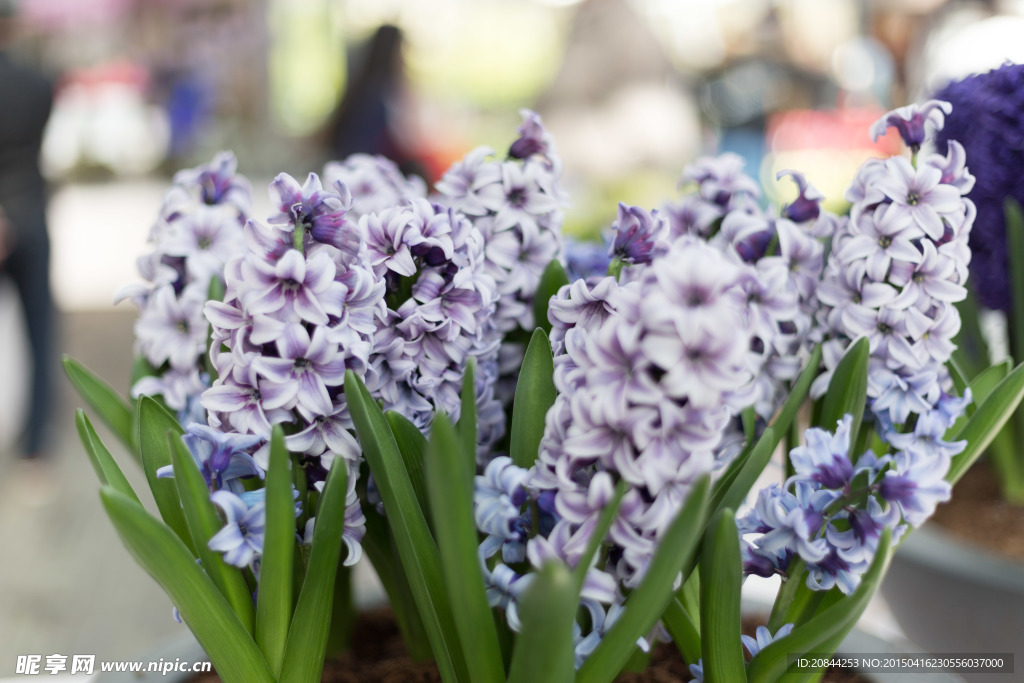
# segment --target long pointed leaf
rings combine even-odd
[[[585,548],[573,572],[578,591],[582,590],[586,575],[589,570],[598,549],[604,540],[614,521],[615,516],[628,489],[628,483],[621,479],[617,486],[612,499],[601,512]]]
[[[464,657],[459,648],[458,639],[444,584],[439,554],[417,501],[396,442],[381,410],[368,396],[362,382],[349,370],[345,380],[345,394],[365,457],[376,480],[385,509],[390,511],[388,517],[402,564],[442,676],[447,682],[466,681]]]
[[[515,392],[510,439],[510,455],[515,465],[529,469],[538,457],[539,446],[543,436],[547,411],[554,404],[556,393],[553,378],[554,371],[552,351],[546,333],[538,328],[533,334],[525,355]]]
[[[228,565],[223,561],[221,554],[208,548],[209,541],[223,526],[215,505],[210,501],[210,493],[204,478],[189,450],[180,438],[172,437],[171,446],[175,477],[187,523],[197,552],[207,573],[232,607],[241,622],[249,633],[253,632],[255,611],[251,595],[242,572],[236,567]]]
[[[461,402],[460,415],[457,427],[460,441],[465,456],[472,466],[468,471],[471,478],[475,471],[478,438],[477,427],[476,385],[475,381],[476,369],[476,358],[470,358],[465,370],[461,394]]]
[[[743,680],[745,676],[745,662],[740,638],[741,632],[740,596],[742,581],[742,567],[739,536],[733,511],[727,508],[710,523],[704,543],[700,563],[701,576],[707,578],[701,584],[701,605],[700,609],[704,679],[709,683],[729,683]]]
[[[438,414],[434,419],[427,451],[427,480],[431,507],[444,576],[470,680],[497,683],[504,680],[503,662],[497,634],[487,596],[478,554],[479,540],[474,518],[472,473],[463,448],[446,415]]]
[[[680,654],[686,663],[696,663],[701,657],[702,646],[699,628],[690,615],[677,598],[673,598],[666,609],[662,616],[662,621],[669,633]]]
[[[962,322],[960,331],[953,341],[957,347],[953,355],[964,372],[962,373],[966,379],[972,378],[980,372],[990,364],[990,353],[985,336],[980,326],[979,307],[971,287],[968,287],[967,294],[963,300],[955,304]],[[958,391],[962,392],[962,387],[958,387]]]
[[[155,400],[147,395],[139,399],[139,443],[144,471],[158,509],[163,520],[196,556],[196,552],[181,505],[177,484],[173,477],[157,478],[157,470],[172,464],[172,455],[168,440],[168,432],[180,437],[184,432],[175,418]]]
[[[628,661],[634,650],[638,639],[646,635],[654,626],[673,598],[673,587],[676,579],[696,548],[708,509],[709,480],[705,477],[694,486],[682,508],[665,532],[639,586],[627,598],[622,612],[578,673],[577,683],[598,683],[612,680]],[[738,558],[739,542],[737,538],[736,553]],[[736,636],[738,643],[739,631],[738,624]],[[739,597],[738,583],[736,601]]]
[[[772,456],[781,439],[782,432],[778,432],[772,427],[768,427],[749,453],[741,454],[742,460],[731,478],[727,481],[723,479],[717,482],[711,502],[712,508],[712,515],[725,508],[737,509],[746,498],[757,479],[761,474]],[[724,483],[728,485],[717,486]]]
[[[783,405],[777,412],[756,444],[747,447],[729,465],[713,487],[712,500],[712,515],[726,507],[738,508],[745,498],[781,440],[793,423],[820,368],[822,351],[819,344],[814,349]]]
[[[827,592],[814,590],[807,586],[806,579],[808,573],[805,563],[801,560],[795,558],[791,561],[787,572],[788,578],[781,586],[770,616],[768,627],[773,633],[786,624],[791,623],[798,625],[804,623],[814,616]]]
[[[535,575],[532,582],[518,601],[518,608],[522,629],[516,640],[507,683],[571,683],[574,679],[574,652],[573,629],[579,597],[572,575],[564,564],[548,561]]]
[[[80,395],[125,446],[134,457],[138,458],[138,454],[133,446],[131,409],[126,401],[105,382],[76,360],[66,355],[63,358],[63,366],[69,379]]]
[[[866,402],[868,360],[870,356],[869,343],[865,336],[851,344],[835,369],[831,378],[828,389],[823,397],[817,426],[829,431],[835,431],[837,422],[848,414],[854,416],[850,432],[851,443],[856,443]]]
[[[394,612],[399,631],[411,658],[416,661],[423,661],[431,658],[431,648],[410,587],[386,520],[380,514],[368,514],[366,518],[366,533],[361,543],[364,553],[371,563],[379,578]]]
[[[887,528],[883,533],[873,562],[862,578],[860,585],[849,595],[826,609],[804,624],[796,627],[789,635],[770,644],[759,652],[750,662],[747,669],[747,680],[753,683],[773,683],[781,678],[789,666],[790,655],[800,653],[817,653],[827,646],[834,649],[854,626],[881,582],[890,561],[891,531]],[[817,674],[807,673],[793,680],[807,680]]]
[[[426,514],[428,510],[428,504],[424,470],[424,456],[428,441],[414,424],[401,414],[393,411],[388,411],[385,415],[405,465],[408,476],[421,509]]]
[[[988,397],[978,408],[961,430],[954,436],[952,440],[967,440],[967,445],[964,451],[953,458],[951,467],[945,479],[954,485],[981,454],[1010,418],[1024,397],[1024,363],[1018,366],[992,390]]]
[[[102,502],[122,541],[135,559],[164,589],[226,683],[269,683],[275,680],[258,648],[227,602],[209,578],[195,562],[191,552],[170,529],[129,498],[109,487],[101,489]]]
[[[97,434],[90,420],[83,410],[78,409],[75,416],[77,432],[98,477],[102,485],[108,485],[141,505],[141,502],[131,485]]]
[[[794,383],[783,405],[769,423],[781,435],[786,433],[804,402],[814,380],[819,373],[821,364],[822,350],[820,345],[816,345],[801,372]]]
[[[964,389],[969,386],[969,380],[968,375],[964,368],[959,364],[955,358],[951,357],[947,364],[956,394],[962,396],[964,393]]]
[[[256,641],[266,658],[271,671],[277,676],[281,671],[293,606],[293,584],[295,537],[295,505],[293,496],[289,454],[285,446],[283,432],[277,424],[272,433],[268,470],[266,476],[265,496],[266,522],[256,614],[255,633]]]
[[[337,460],[329,473],[318,506],[313,532],[313,540],[305,579],[303,583],[288,634],[280,680],[298,683],[318,683],[321,679],[324,658],[326,654],[333,600],[339,597],[333,594],[336,576],[339,570],[340,553],[344,528],[347,487],[347,469],[344,461]]]
[[[980,373],[970,382],[969,386],[971,390],[973,405],[975,409],[981,405],[992,391],[1013,369],[1009,359],[993,365],[987,368]]]
[[[1007,270],[1010,276],[1012,311],[1008,321],[1008,328],[1011,354],[1015,359],[1024,360],[1024,217],[1019,203],[1013,196],[1007,196],[1004,202],[1006,249],[1009,266]]]
[[[563,285],[569,284],[569,279],[561,263],[553,259],[546,267],[542,275],[534,296],[533,307],[535,327],[542,328],[547,335],[551,333],[551,324],[548,318],[548,311],[550,299],[555,296]]]

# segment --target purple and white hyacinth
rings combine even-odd
[[[368,359],[367,385],[372,394],[382,399],[385,410],[396,410],[425,432],[437,412],[444,412],[457,421],[461,409],[460,394],[464,373],[471,358],[477,362],[477,397],[481,454],[504,435],[504,413],[493,395],[500,335],[495,315],[498,298],[497,286],[486,268],[484,237],[473,223],[454,209],[441,207],[424,199],[418,199],[360,218],[359,225],[366,261],[376,279],[385,285],[384,308],[375,320],[373,350]]]
[[[191,420],[197,397],[210,383],[204,360],[210,330],[202,310],[213,282],[222,287],[226,262],[244,247],[243,228],[251,210],[251,194],[248,180],[236,173],[236,158],[228,151],[217,155],[211,163],[176,173],[171,187],[165,194],[159,216],[149,235],[154,250],[138,259],[138,269],[147,284],[131,285],[121,290],[117,299],[131,298],[141,310],[135,326],[135,353],[143,357],[153,369],[153,373],[138,380],[132,388],[132,395],[161,395],[169,407]]]
[[[806,444],[789,453],[795,472],[783,485],[762,489],[753,508],[737,521],[743,535],[746,572],[759,575],[784,574],[795,557],[803,561],[808,569],[807,586],[821,591],[836,585],[846,594],[854,589],[873,558],[884,527],[892,528],[896,537],[927,519],[952,493],[946,477],[953,457],[965,448],[966,442],[946,442],[945,435],[970,402],[970,392],[961,398],[949,395],[951,381],[946,368],[961,321],[953,304],[963,299],[970,255],[967,242],[974,216],[973,204],[964,197],[972,182],[965,166],[934,154],[918,162],[917,151],[942,124],[946,103],[928,102],[923,107],[909,106],[885,116],[871,129],[876,138],[889,126],[897,127],[914,156],[914,163],[902,157],[864,163],[846,196],[852,204],[849,219],[838,224],[817,296],[822,305],[817,318],[826,334],[823,357],[826,369],[812,387],[812,395],[821,396],[844,352],[855,340],[867,338],[870,353],[867,390],[870,427],[893,453],[852,452],[849,415],[831,432],[815,428],[806,432]]]
[[[273,424],[287,425],[285,443],[290,452],[301,454],[308,485],[321,488],[332,465],[350,468],[345,537],[351,548],[346,562],[355,563],[364,522],[355,490],[361,451],[355,439],[343,392],[344,371],[351,369],[363,376],[368,369],[377,317],[383,314],[384,283],[375,276],[357,229],[345,218],[352,199],[342,183],[326,190],[314,173],[302,185],[283,173],[272,182],[271,193],[279,210],[266,225],[252,220],[245,227],[247,250],[227,264],[225,300],[208,302],[205,310],[212,327],[211,357],[218,377],[201,398],[213,429],[263,438],[263,446],[252,454],[261,470],[267,469],[267,444]]]
[[[494,319],[499,332],[504,336],[518,329],[529,333],[534,329],[533,300],[543,271],[551,261],[562,257],[561,229],[567,198],[560,186],[562,163],[550,135],[534,112],[522,110],[523,123],[518,130],[520,136],[511,145],[506,160],[497,159],[491,148],[479,147],[451,167],[437,184],[438,200],[467,216],[484,238],[484,270],[496,283],[498,296]],[[526,349],[522,345],[505,342],[499,350],[499,373],[506,380],[499,387],[502,401],[509,405],[516,375]]]

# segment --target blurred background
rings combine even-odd
[[[208,161],[221,149],[235,150],[241,172],[252,178],[258,215],[270,212],[265,187],[280,170],[302,179],[326,161],[358,151],[384,152],[430,182],[479,143],[503,150],[514,138],[522,106],[539,111],[565,160],[564,182],[572,197],[565,231],[594,237],[613,220],[618,200],[651,208],[672,197],[681,168],[700,155],[732,150],[743,157],[773,203],[784,201],[774,180],[777,169],[800,168],[838,211],[846,185],[863,158],[899,150],[891,135],[872,145],[866,129],[884,111],[920,98],[954,78],[1024,59],[1024,2],[989,0],[108,0],[0,0],[0,53],[48,78],[53,97],[39,156],[45,194],[49,274],[57,322],[47,349],[27,340],[26,321],[12,277],[0,277],[0,676],[13,676],[16,654],[95,654],[101,659],[123,659],[184,628],[172,621],[170,603],[129,558],[102,514],[95,479],[72,429],[75,400],[57,367],[59,352],[69,352],[125,393],[128,389],[134,312],[129,304],[113,307],[114,292],[138,278],[134,267],[173,171]],[[33,359],[52,366],[55,391],[45,425],[45,449],[31,468],[21,459]],[[0,112],[18,97],[0,83]],[[885,630],[884,608],[875,626]]]

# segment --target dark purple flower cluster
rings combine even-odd
[[[1008,64],[984,74],[973,75],[945,86],[934,96],[952,103],[954,109],[947,115],[945,127],[935,136],[938,150],[969,157],[976,182],[967,195],[977,208],[977,216],[970,240],[972,255],[971,270],[975,283],[972,289],[983,304],[990,309],[1009,311],[1011,306],[1011,292],[1004,217],[1004,200],[1009,196],[1024,204],[1024,101],[1024,65]]]

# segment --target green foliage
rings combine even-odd
[[[122,398],[105,382],[76,360],[66,355],[63,358],[63,364],[66,374],[73,385],[83,399],[133,455],[136,455],[132,434],[132,412],[127,402]]]
[[[473,514],[472,459],[467,458],[466,443],[461,443],[447,416],[440,414],[435,417],[427,452],[428,465],[426,470],[430,501],[446,587],[470,680],[496,683],[504,679],[501,651],[488,602],[478,554],[479,541]],[[475,453],[475,444],[470,453]]]
[[[284,443],[284,436],[280,426],[275,426],[272,434],[269,465],[266,477],[266,491],[265,496],[266,522],[255,628],[256,640],[265,655],[272,672],[277,676],[281,672],[293,605],[292,599],[295,541],[295,507],[290,469],[290,458]]]
[[[109,486],[104,486],[101,491],[102,502],[122,541],[136,560],[164,589],[226,683],[247,683],[270,682],[275,680],[260,650],[218,589],[195,561],[191,550],[186,547],[174,531],[148,513],[136,502]]]
[[[538,456],[539,445],[543,436],[547,411],[555,403],[556,393],[553,379],[554,369],[551,347],[546,333],[538,328],[534,332],[526,352],[515,392],[511,429],[510,456],[516,465],[525,468],[531,467]]]
[[[550,299],[557,294],[561,287],[569,284],[569,279],[560,261],[552,260],[545,269],[538,284],[537,290],[534,295],[533,308],[535,326],[543,330],[546,334],[550,335],[551,329],[551,324],[548,318],[548,311]]]

